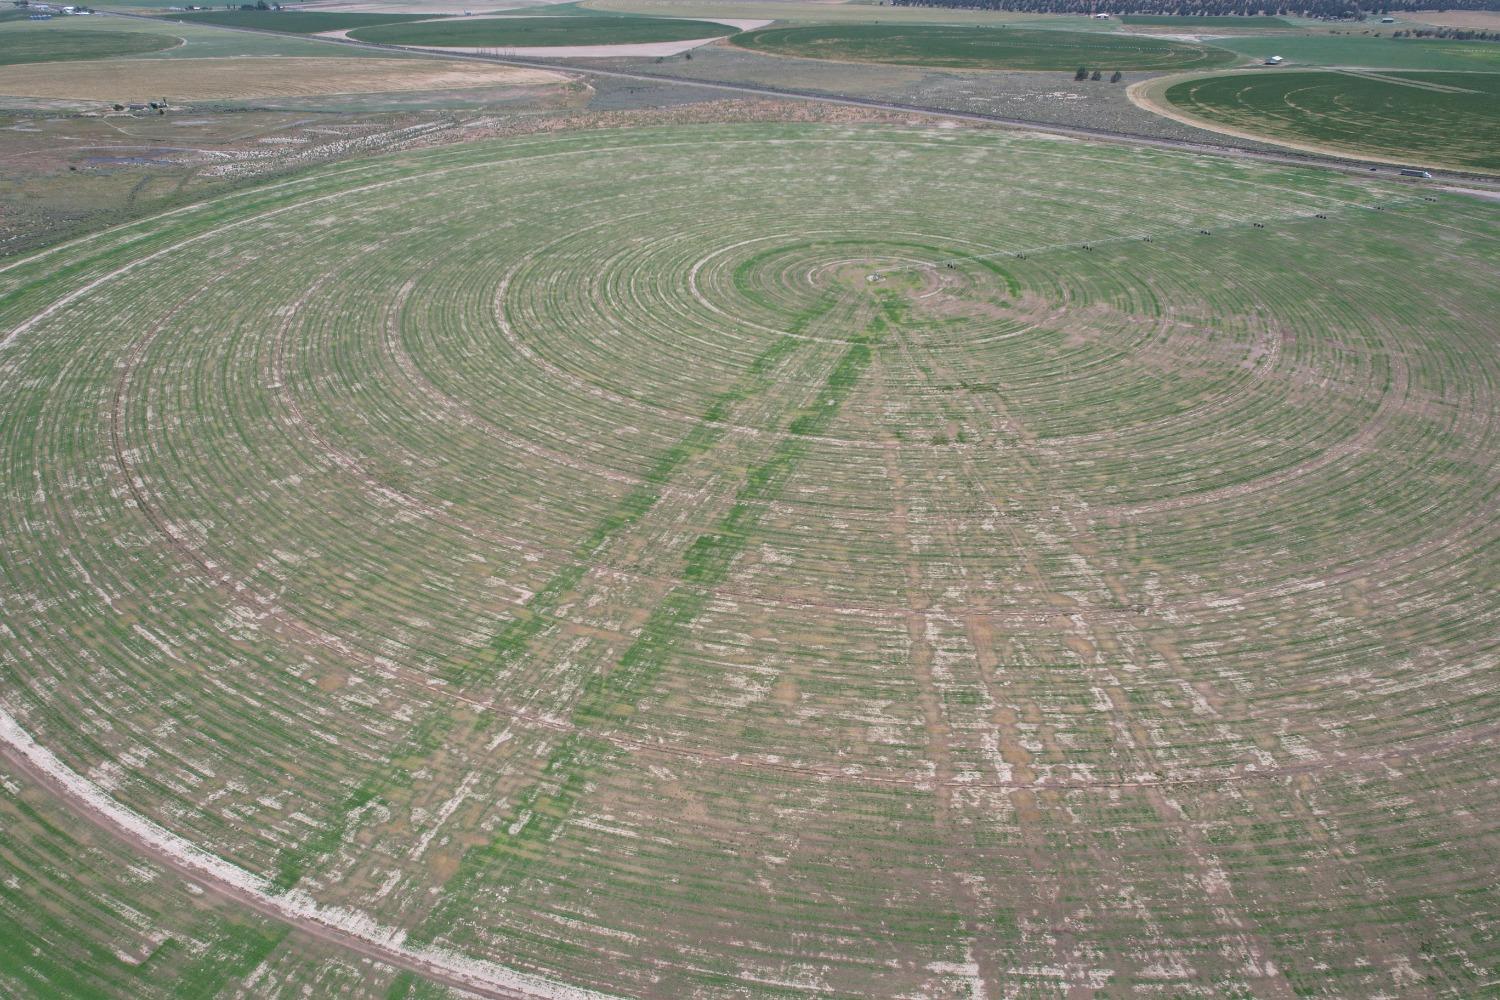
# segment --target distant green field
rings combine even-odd
[[[42,23],[23,21],[0,22],[0,53],[8,54],[22,45],[20,38],[27,34],[65,32],[78,35],[130,35],[132,40],[129,52],[146,54],[155,59],[195,59],[242,56],[308,56],[322,58],[349,58],[390,57],[392,53],[355,46],[332,46],[321,40],[297,35],[222,30],[218,25],[179,23],[162,18],[124,18],[99,16],[64,18]],[[91,50],[101,43],[81,41],[67,48]],[[44,44],[50,53],[63,48],[61,41],[49,41]],[[53,54],[47,58],[56,59],[63,57]]]
[[[422,46],[506,47],[596,45],[677,41],[726,35],[736,31],[733,27],[713,22],[680,19],[605,15],[580,15],[563,17],[531,17],[455,18],[440,22],[380,25],[351,32],[350,36],[362,41]]]
[[[1305,140],[1371,154],[1411,159],[1413,163],[1457,166],[1500,172],[1500,74],[1456,73],[1400,73],[1377,77],[1326,71],[1222,75],[1178,84],[1166,90],[1166,99],[1187,113],[1216,122],[1289,140]]]
[[[1081,65],[1109,70],[1195,69],[1230,65],[1238,61],[1232,53],[1213,46],[1169,40],[1100,32],[1054,31],[999,27],[932,25],[876,25],[844,24],[760,29],[735,36],[733,43],[749,49],[783,55],[842,60],[894,63],[951,68],[985,68],[1027,70],[1065,70]]]
[[[58,61],[84,60],[140,54],[167,49],[180,44],[180,39],[166,34],[121,31],[79,30],[56,26],[55,21],[11,26],[0,38],[0,65]]]
[[[1321,66],[1337,66],[1421,70],[1481,70],[1500,71],[1500,43],[1391,38],[1387,35],[1307,35],[1240,36],[1219,40],[1216,45],[1259,59],[1272,54],[1280,54],[1290,62]]]
[[[396,23],[429,19],[432,15],[283,11],[236,11],[222,10],[189,12],[169,15],[171,19],[197,24],[251,28],[302,34],[307,34],[392,23]]]
[[[1163,15],[1126,15],[1119,18],[1120,23],[1137,26],[1225,28],[1275,29],[1280,28],[1289,29],[1295,26],[1280,18],[1264,16],[1185,16]]]

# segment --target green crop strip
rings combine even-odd
[[[466,851],[455,875],[445,884],[440,903],[407,940],[420,944],[429,943],[445,931],[457,909],[479,883],[515,882],[539,858],[583,795],[591,768],[615,752],[611,744],[581,727],[617,723],[633,714],[635,704],[651,689],[691,624],[704,612],[711,598],[711,588],[722,582],[734,560],[744,549],[766,503],[778,495],[808,449],[808,439],[826,432],[872,360],[872,348],[904,313],[898,299],[890,293],[881,294],[880,309],[862,334],[852,338],[811,404],[794,414],[786,426],[786,435],[764,461],[749,471],[733,505],[712,532],[700,536],[686,550],[681,583],[657,606],[613,670],[590,678],[571,718],[577,728],[556,746],[542,769],[544,778],[517,796],[501,832],[489,844]]]
[[[490,683],[499,671],[521,658],[534,638],[554,621],[555,608],[583,579],[597,554],[619,533],[637,523],[661,498],[661,489],[686,462],[710,449],[722,438],[730,407],[769,386],[768,374],[797,347],[802,330],[833,307],[834,299],[827,297],[798,318],[787,331],[751,361],[742,382],[715,396],[693,429],[652,463],[640,484],[630,491],[611,514],[602,520],[578,547],[577,560],[561,569],[529,599],[513,621],[503,627],[480,657],[465,663],[448,663],[442,674],[449,683],[472,686]]]

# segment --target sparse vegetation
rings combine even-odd
[[[110,229],[0,266],[0,667],[0,992],[13,996],[438,996],[456,968],[497,992],[723,997],[1002,996],[1011,982],[1037,993],[1398,996],[1412,982],[1441,997],[1482,993],[1499,956],[1486,834],[1500,810],[1492,763],[1493,536],[1500,364],[1492,347],[1494,208],[1339,174],[1006,132],[888,125],[761,123],[538,133],[340,162]],[[57,784],[92,793],[212,858],[251,900],[189,888],[160,861],[179,841],[89,826]],[[33,737],[57,766],[13,768]]]

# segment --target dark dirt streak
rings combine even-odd
[[[926,634],[929,619],[923,612],[931,608],[916,547],[912,542],[906,484],[900,463],[900,442],[888,432],[884,436],[885,471],[892,497],[891,530],[905,554],[903,565],[908,610],[904,616],[908,637],[909,663],[918,686],[930,761],[934,763],[938,806],[935,812],[937,830],[946,848],[957,841],[956,815],[962,807],[954,802],[957,770],[949,737],[949,726],[942,695],[933,673],[934,650]],[[987,904],[980,894],[957,870],[945,865],[952,900],[960,906],[960,917],[987,997],[1003,996],[1003,971],[994,958],[995,949],[988,946],[983,911]],[[875,410],[881,412],[878,387]]]
[[[965,629],[989,702],[995,706],[995,718],[1002,750],[1017,756],[1015,773],[1031,778],[1030,755],[1023,746],[1015,709],[992,682],[998,668],[992,648],[981,650],[984,628],[977,631],[972,626]],[[1035,873],[1050,872],[1047,830],[1068,824],[1066,812],[1056,814],[1051,821],[1044,820],[1041,801],[1033,788],[1015,787],[1010,797],[1026,858]],[[1033,916],[1047,914],[1053,959],[1062,971],[1069,998],[1085,996],[1080,985],[1075,985],[1070,975],[1087,973],[1088,965],[1075,949],[1074,937],[1063,927],[1073,914],[1060,911],[1058,899],[1032,893]],[[897,343],[911,370],[919,375],[934,395],[939,393],[934,376],[955,382],[931,351],[919,353],[919,342],[908,336],[897,336]],[[1003,414],[991,414],[1001,440],[1013,443],[1014,461],[1025,464],[1029,438]],[[961,452],[961,472],[976,495],[985,496],[996,510],[1000,509],[986,489],[968,451]],[[1002,996],[1000,972],[976,954],[990,996]],[[1030,546],[1020,530],[1003,519],[1011,553],[1025,553]],[[1044,593],[1046,588],[1031,559],[1026,561],[1036,588]],[[968,578],[959,557],[959,568],[965,592],[969,592]],[[956,543],[949,549],[957,555],[963,550]],[[988,783],[975,783],[971,787],[982,787]],[[1012,784],[1004,779],[994,784]]]
[[[1231,920],[1226,907],[1234,902],[1228,887],[1221,887],[1207,876],[1214,860],[1200,830],[1191,822],[1173,823],[1179,817],[1160,785],[1148,784],[1139,788],[1162,823],[1180,829],[1193,878],[1217,905],[1212,909],[1228,940],[1236,940],[1268,997],[1289,1000],[1294,995],[1291,986],[1267,959],[1270,947],[1259,935]],[[1153,773],[1162,773],[1156,764],[1149,734],[1135,719],[1118,679],[1100,663],[1104,651],[1121,651],[1120,630],[1103,627],[1096,621],[1077,620],[1066,615],[1067,629],[1094,649],[1093,662],[1083,664],[1090,672],[1097,673],[1110,704],[1110,714],[1117,744]],[[1032,438],[1020,420],[1008,411],[1000,394],[992,393],[982,402],[966,389],[960,392],[970,410],[990,425],[990,430],[1001,440],[1023,444]],[[1105,581],[1106,575],[1095,568],[1090,560],[1097,557],[1091,545],[1079,543],[1081,536],[1076,532],[1077,513],[1062,514],[1058,532],[1073,540],[1071,547],[1095,575]],[[1043,476],[1025,447],[1014,447],[1013,468],[1035,495],[1043,495]],[[987,493],[985,482],[967,459],[962,466],[973,487],[982,495]],[[1033,584],[1045,592],[1051,588],[1038,569],[1032,568]],[[1138,642],[1126,642],[1124,652],[1139,660]],[[1079,984],[1069,983],[1069,995],[1085,996],[1088,992]],[[937,359],[929,359],[938,374],[950,379],[952,374],[941,370]],[[1129,625],[1122,631],[1127,637],[1138,637],[1138,629]],[[1064,969],[1074,964],[1062,952],[1057,956]],[[1017,536],[1011,544],[1024,547],[1024,540]]]

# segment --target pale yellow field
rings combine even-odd
[[[552,72],[473,63],[410,59],[328,59],[285,57],[191,59],[129,59],[28,64],[0,67],[0,95],[67,100],[132,101],[162,98],[176,102],[241,98],[285,97],[442,90],[503,86],[542,86],[562,83],[567,78]]]
[[[1418,11],[1401,13],[1401,19],[1442,27],[1500,30],[1500,11]]]

